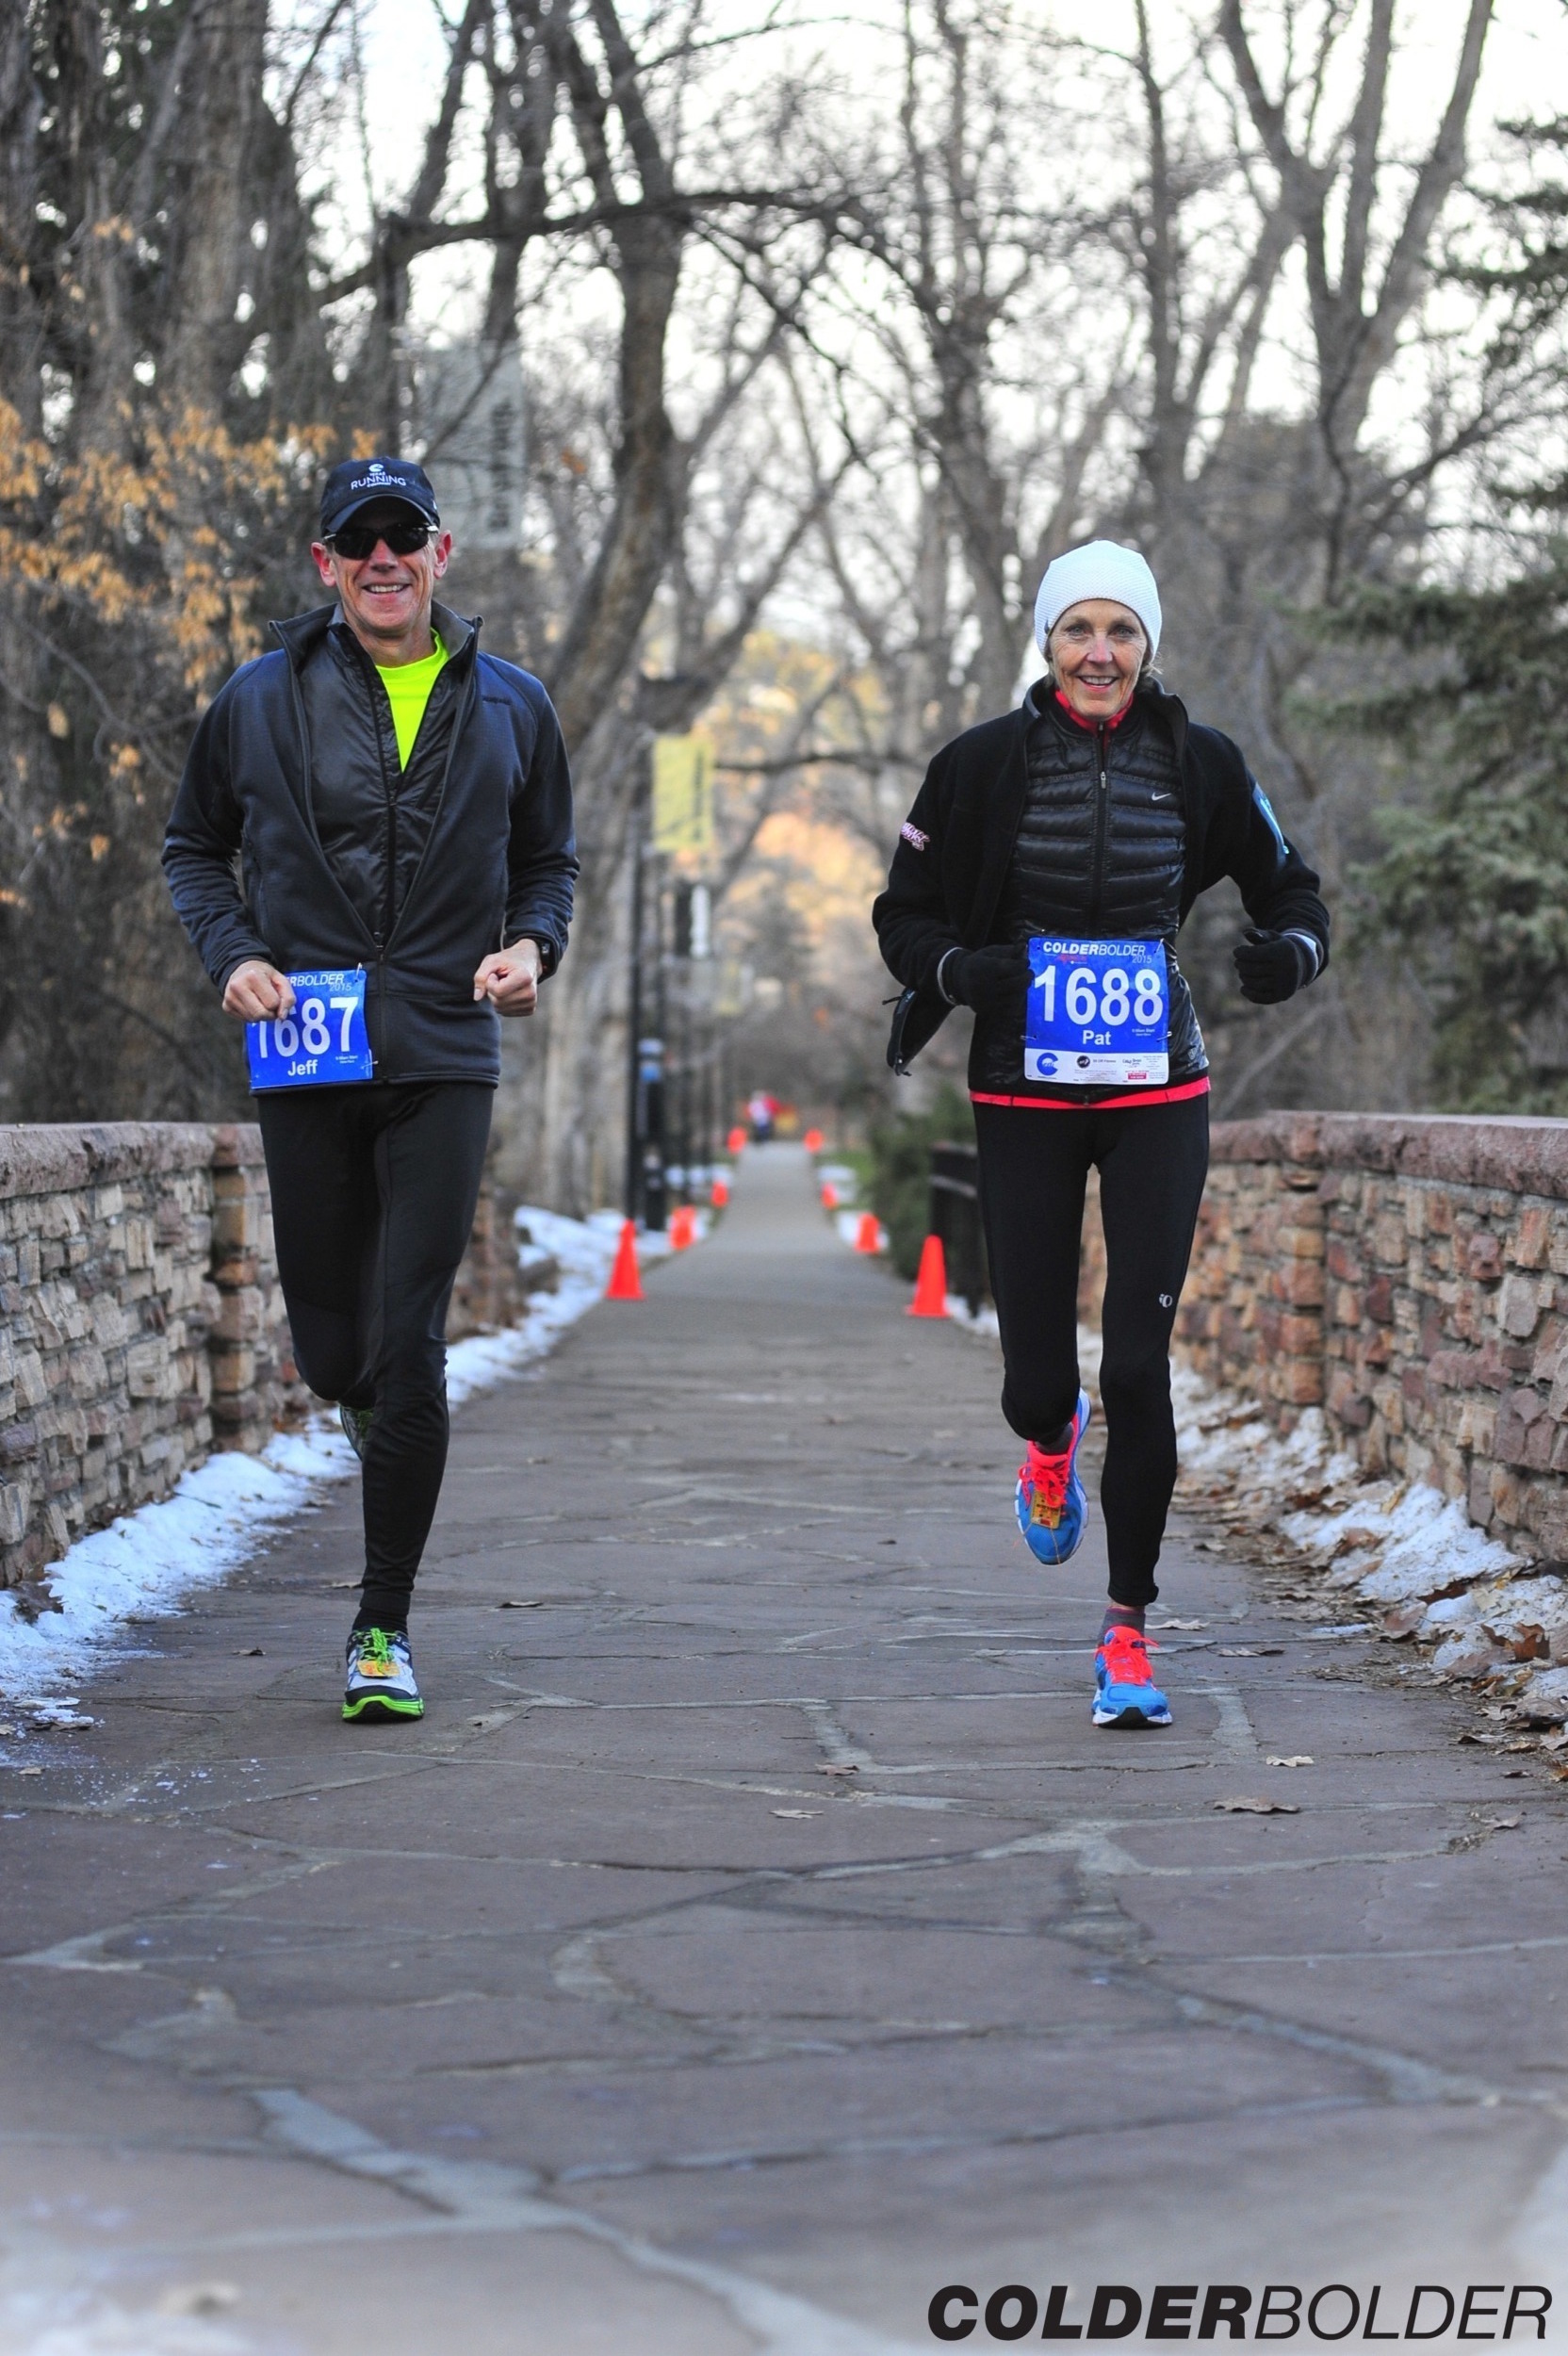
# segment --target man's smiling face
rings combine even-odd
[[[396,552],[379,533],[423,523],[416,510],[403,500],[375,499],[360,509],[341,527],[345,535],[374,532],[379,535],[368,554],[355,559],[322,542],[314,543],[312,552],[324,583],[336,591],[346,620],[375,661],[390,665],[419,659],[432,651],[430,615],[435,583],[446,572],[451,547],[450,533],[440,532],[409,553]]]

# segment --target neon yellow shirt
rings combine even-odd
[[[435,680],[449,658],[438,638],[431,656],[409,663],[389,668],[375,666],[389,697],[401,768],[406,769]]]

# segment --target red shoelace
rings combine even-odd
[[[1099,1649],[1104,1657],[1110,1681],[1117,1684],[1153,1684],[1145,1637],[1138,1629],[1123,1625],[1116,1625],[1106,1631]]]

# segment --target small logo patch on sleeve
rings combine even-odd
[[[929,836],[910,823],[906,821],[900,828],[901,839],[907,843],[918,851],[923,851],[928,846]]]

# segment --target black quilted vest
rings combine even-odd
[[[1203,1042],[1188,989],[1174,957],[1185,855],[1185,829],[1179,766],[1168,734],[1140,699],[1115,728],[1085,729],[1061,709],[1050,685],[1038,681],[1026,699],[1031,717],[1026,741],[1027,794],[990,938],[999,942],[1043,933],[1166,941],[1170,980],[1169,1086],[1192,1079],[1207,1070]],[[976,1018],[970,1060],[969,1084],[976,1092],[1046,1096],[1085,1095],[1024,1081],[1022,1068],[1023,992],[1017,1004]]]

